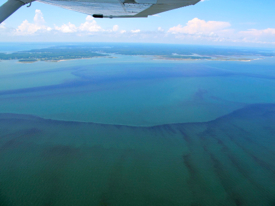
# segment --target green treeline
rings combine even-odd
[[[90,58],[94,57],[107,56],[103,54],[95,53],[94,51],[88,50],[84,48],[76,48],[72,49],[64,48],[53,48],[44,49],[25,51],[21,52],[9,53],[11,54],[0,53],[0,60],[11,60],[30,61],[39,60],[41,61],[56,60],[73,59]]]

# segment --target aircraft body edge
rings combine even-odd
[[[43,3],[49,4],[71,10],[91,15],[96,18],[130,18],[145,17],[166,11],[195,4],[201,0],[36,0]],[[9,0],[0,7],[0,24],[13,13],[22,6],[29,3],[33,2],[35,0]]]

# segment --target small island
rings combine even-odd
[[[76,48],[70,49],[70,47],[62,46],[64,47],[54,47],[42,49],[38,49],[26,51],[10,53],[6,54],[7,53],[0,53],[0,60],[18,60],[19,63],[33,63],[39,61],[48,61],[57,62],[67,60],[81,59],[85,59],[97,57],[106,57],[110,55],[98,53],[90,49],[80,47]]]
[[[36,59],[19,59],[18,62],[21,63],[33,63],[39,61]]]
[[[188,55],[190,56],[182,55],[165,55],[161,56],[155,56],[155,59],[167,60],[176,61],[192,61],[201,60],[218,61],[240,61],[249,62],[253,60],[260,59],[258,58],[248,58],[244,57],[226,56],[222,57],[212,56],[204,56]]]

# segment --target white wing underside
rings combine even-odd
[[[182,7],[186,6],[193,5],[199,2],[201,0],[37,0],[37,1],[61,7],[67,9],[91,15],[101,15],[104,17],[109,17],[113,18],[118,17],[122,18],[123,17],[146,17],[149,15],[153,15],[162,12]]]

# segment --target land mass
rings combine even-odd
[[[207,56],[187,55],[164,55],[162,56],[155,56],[156,59],[170,60],[175,61],[187,61],[202,60],[219,61],[240,61],[251,62],[249,61],[260,59],[260,58],[253,57],[249,58],[245,57],[225,56]]]
[[[63,45],[40,49],[36,49],[25,51],[10,53],[0,53],[0,60],[17,60],[22,63],[31,63],[37,61],[57,61],[77,59],[84,59],[98,57],[110,57],[114,54],[125,55],[133,55],[152,56],[157,59],[176,60],[199,60],[234,61],[249,61],[265,57],[275,57],[275,52],[270,50],[247,49],[235,48],[210,47],[202,46],[173,45],[151,44],[131,44],[97,43],[89,44]]]
[[[0,53],[0,60],[17,60],[22,63],[32,63],[38,61],[57,61],[66,60],[90,58],[99,57],[104,57],[109,55],[98,53],[88,48],[84,48],[78,47],[80,48],[60,47],[50,47],[52,48],[39,49],[26,51],[11,53],[10,54]]]

